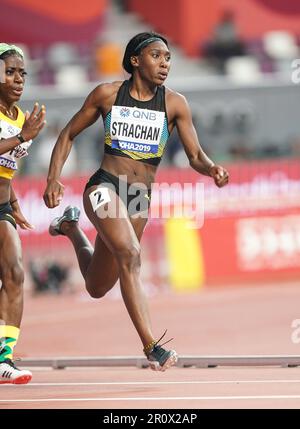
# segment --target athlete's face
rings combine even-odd
[[[4,76],[1,75],[0,92],[0,98],[7,103],[11,104],[19,100],[22,94],[24,86],[26,72],[24,68],[24,64],[23,59],[16,55],[11,55],[13,56],[8,57],[3,60],[4,62],[3,72]]]
[[[138,62],[138,67],[140,74],[157,85],[162,85],[166,79],[168,75],[170,69],[170,65],[171,57],[169,49],[163,41],[156,41],[151,43],[141,51],[141,53],[136,57]]]

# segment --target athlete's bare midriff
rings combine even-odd
[[[136,183],[144,183],[149,189],[154,181],[155,176],[157,167],[149,164],[128,158],[106,154],[105,153],[101,164],[101,168],[106,171],[116,176],[125,175],[129,184]]]
[[[0,177],[0,204],[2,204],[8,202],[10,199],[10,184],[11,180],[3,178]]]

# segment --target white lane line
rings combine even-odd
[[[197,381],[193,380],[191,381],[144,381],[122,382],[73,382],[51,383],[30,383],[21,387],[29,388],[31,386],[36,386],[40,387],[47,386],[97,386],[104,385],[102,386],[135,385],[176,385],[189,384],[193,385],[222,384],[261,384],[290,383],[300,383],[300,380],[232,380],[210,381]],[[9,386],[14,387],[14,385],[10,384],[4,384],[0,386],[0,388]]]
[[[187,397],[123,397],[89,398],[61,398],[39,399],[18,399],[0,400],[0,403],[34,403],[57,402],[76,402],[109,401],[123,401],[127,402],[136,401],[192,401],[196,400],[199,401],[237,400],[264,400],[275,399],[279,400],[286,399],[300,399],[300,395],[270,395],[258,396],[252,395],[254,396],[209,396]]]

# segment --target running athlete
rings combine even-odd
[[[24,273],[22,263],[22,253],[20,240],[17,231],[17,224],[22,229],[30,230],[32,227],[23,215],[19,205],[17,197],[11,183],[14,174],[17,169],[17,159],[28,155],[27,150],[44,125],[45,121],[45,109],[43,105],[41,110],[36,102],[31,114],[24,114],[16,104],[22,95],[26,72],[24,67],[23,52],[17,46],[0,43],[0,286],[0,383],[26,384],[31,380],[32,374],[27,370],[21,370],[16,367],[13,361],[13,350],[19,336],[23,307],[23,289]]]
[[[49,168],[48,181],[44,196],[45,205],[50,208],[58,206],[63,196],[64,187],[60,180],[61,171],[70,151],[75,137],[102,116],[105,129],[105,153],[100,169],[88,180],[83,197],[84,207],[87,215],[97,231],[97,236],[94,249],[79,226],[78,222],[80,213],[78,207],[68,206],[62,216],[52,220],[49,231],[51,235],[66,235],[74,247],[87,290],[92,297],[101,298],[112,288],[119,278],[122,295],[126,307],[143,345],[143,349],[152,369],[162,371],[176,363],[177,355],[174,350],[165,350],[153,336],[147,304],[140,280],[140,242],[147,220],[146,214],[149,208],[150,192],[152,183],[170,133],[176,126],[191,166],[198,172],[212,177],[218,187],[222,187],[228,183],[228,172],[222,167],[214,164],[201,149],[192,121],[191,113],[185,98],[163,85],[168,75],[171,59],[167,39],[155,33],[140,33],[129,41],[124,54],[123,67],[131,76],[129,80],[100,84],[89,94],[82,107],[62,131],[54,148]]]

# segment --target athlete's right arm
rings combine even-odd
[[[59,181],[62,169],[72,147],[74,138],[98,119],[102,112],[103,105],[111,92],[110,84],[101,84],[90,93],[86,99],[82,107],[73,117],[62,131],[59,136],[52,153],[47,180],[47,186],[44,195],[44,201],[47,207],[52,208],[58,206],[63,197],[64,187]]]

